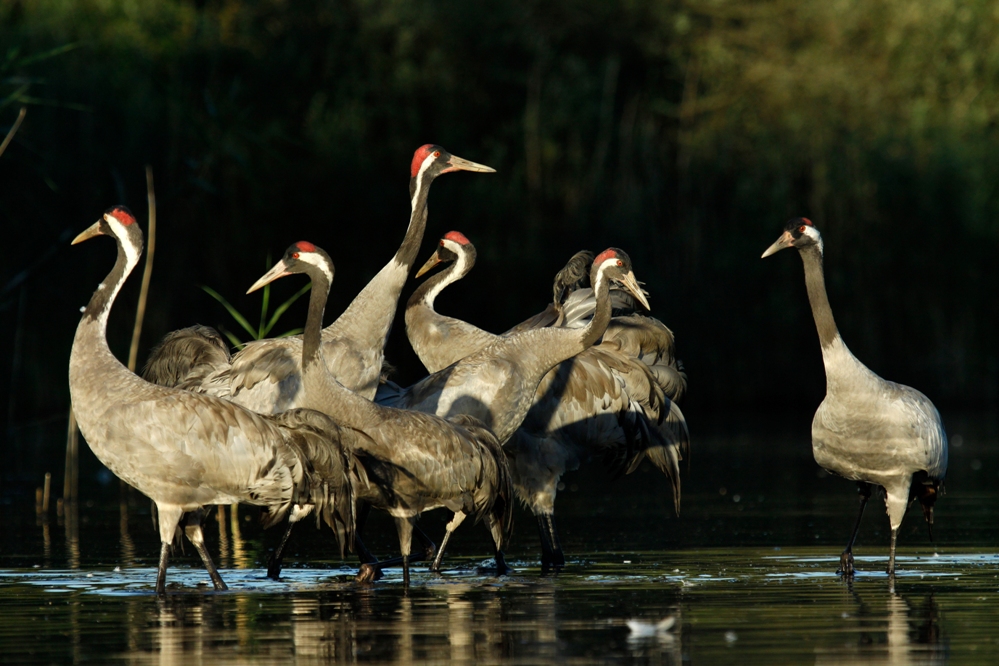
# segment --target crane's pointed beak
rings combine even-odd
[[[251,293],[277,279],[292,274],[287,270],[287,266],[282,259],[264,275],[260,278],[248,289],[247,294]]]
[[[781,250],[792,246],[794,239],[789,231],[786,231],[762,254],[761,258],[765,258]]]
[[[462,170],[487,173],[495,173],[495,169],[484,165],[472,162],[456,156],[452,155],[448,161],[448,166],[440,173],[445,173]]]
[[[438,251],[435,251],[434,253],[422,267],[416,272],[415,277],[418,278],[430,270],[439,263],[441,262]]]
[[[99,235],[103,235],[100,229],[101,220],[99,220],[79,234],[72,240],[71,244],[74,245]]]
[[[651,309],[645,294],[638,283],[634,275],[633,271],[629,271],[624,277],[618,280],[626,290],[634,296],[642,305],[646,310],[650,311]]]

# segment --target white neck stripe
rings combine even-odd
[[[300,253],[299,258],[300,260],[315,266],[322,270],[329,284],[332,284],[333,280],[333,275],[326,261],[324,261],[317,253]]]
[[[415,209],[417,198],[422,188],[424,175],[431,165],[437,158],[434,153],[430,153],[423,162],[417,174],[417,179],[416,186],[413,193],[413,197],[411,201],[411,208]]]

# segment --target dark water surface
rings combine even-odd
[[[900,535],[899,573],[893,586],[885,574],[889,528],[881,499],[872,500],[855,549],[859,573],[851,584],[834,575],[858,503],[852,483],[820,473],[811,459],[807,422],[755,421],[705,424],[695,429],[690,474],[684,478],[683,516],[673,517],[665,480],[650,469],[610,483],[595,468],[568,475],[558,502],[560,526],[570,565],[557,577],[539,577],[534,519],[521,511],[509,554],[516,573],[497,579],[478,566],[488,562],[484,527],[465,525],[456,534],[445,574],[436,577],[418,565],[408,593],[397,569],[372,587],[354,584],[352,563],[341,560],[331,535],[304,521],[293,538],[290,562],[280,583],[264,578],[264,561],[279,534],[259,529],[254,508],[215,512],[205,533],[230,591],[215,594],[192,548],[173,555],[166,601],[153,595],[158,546],[147,501],[83,461],[80,504],[61,515],[36,516],[32,498],[14,485],[5,490],[0,545],[0,653],[3,663],[129,662],[167,664],[311,662],[417,663],[736,663],[999,663],[999,435],[995,416],[944,415],[952,443],[947,493],[938,504],[933,544],[917,509],[908,513]],[[396,548],[393,525],[381,518],[368,525],[371,546],[386,557]],[[422,523],[432,535],[442,534],[444,515],[428,514]]]

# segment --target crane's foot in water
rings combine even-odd
[[[502,551],[496,551],[495,560],[495,566],[480,566],[476,568],[476,572],[478,575],[493,576],[501,576],[509,574],[512,571],[505,561],[505,557]]]
[[[550,557],[542,557],[541,570],[541,575],[545,576],[550,574],[555,575],[559,574],[563,569],[565,565],[564,557],[561,551],[559,550]]]
[[[849,549],[841,553],[840,562],[840,566],[836,573],[848,578],[852,578],[855,572],[854,565],[854,557],[851,550]]]
[[[381,568],[377,562],[373,563],[365,563],[360,565],[358,573],[355,577],[355,582],[370,584],[382,578],[383,574]]]
[[[542,546],[541,575],[558,574],[565,566],[565,559],[560,544],[553,514],[540,514],[538,518]]]
[[[506,564],[504,555],[502,551],[496,551],[495,557],[496,567],[496,576],[502,576],[508,574],[510,571],[510,567]]]
[[[280,576],[282,569],[282,563],[276,560],[272,553],[272,555],[268,560],[267,577],[275,581],[280,580]]]

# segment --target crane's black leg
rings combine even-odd
[[[272,553],[268,561],[267,577],[275,580],[279,580],[283,562],[283,554],[295,523],[289,518],[288,524],[283,536],[278,546]]]
[[[166,542],[161,542],[161,551],[158,569],[156,585],[156,594],[159,596],[165,596],[165,581],[170,549],[170,543]]]
[[[872,485],[862,481],[858,483],[858,491],[860,495],[860,507],[856,522],[849,542],[846,548],[841,555],[840,567],[837,573],[847,577],[852,577],[854,573],[854,558],[852,552],[852,548],[858,533],[865,507],[870,498],[872,490]]]
[[[463,511],[458,511],[453,514],[453,519],[446,525],[446,532],[441,545],[437,552],[429,569],[431,572],[439,573],[442,559],[448,543],[454,530],[462,523],[466,515]]]
[[[212,559],[205,546],[203,534],[201,527],[201,521],[203,514],[203,509],[189,512],[185,527],[185,533],[188,539],[193,545],[201,558],[212,581],[215,589],[219,591],[224,591],[228,589],[217,570]]]
[[[489,514],[486,518],[494,548],[494,557],[498,576],[506,575],[510,570],[505,561],[505,557],[502,550],[503,538],[503,525],[502,518],[498,519]]]
[[[156,593],[161,596],[165,596],[165,584],[166,572],[172,543],[177,535],[179,523],[184,513],[180,507],[172,505],[157,505],[158,527],[161,543],[161,551],[156,586]]]
[[[558,537],[553,513],[538,514],[539,527],[541,535],[542,553],[542,575],[546,575],[550,571],[557,573],[564,567],[565,561]]]
[[[411,546],[414,518],[397,518],[396,521],[400,544],[400,548],[402,556],[402,561],[404,580],[404,586],[408,589],[410,585],[410,574],[409,565]]]
[[[933,531],[933,508],[939,492],[940,485],[939,481],[925,482],[921,479],[914,477],[912,485],[912,497],[919,500],[929,533],[930,542],[934,542]]]

